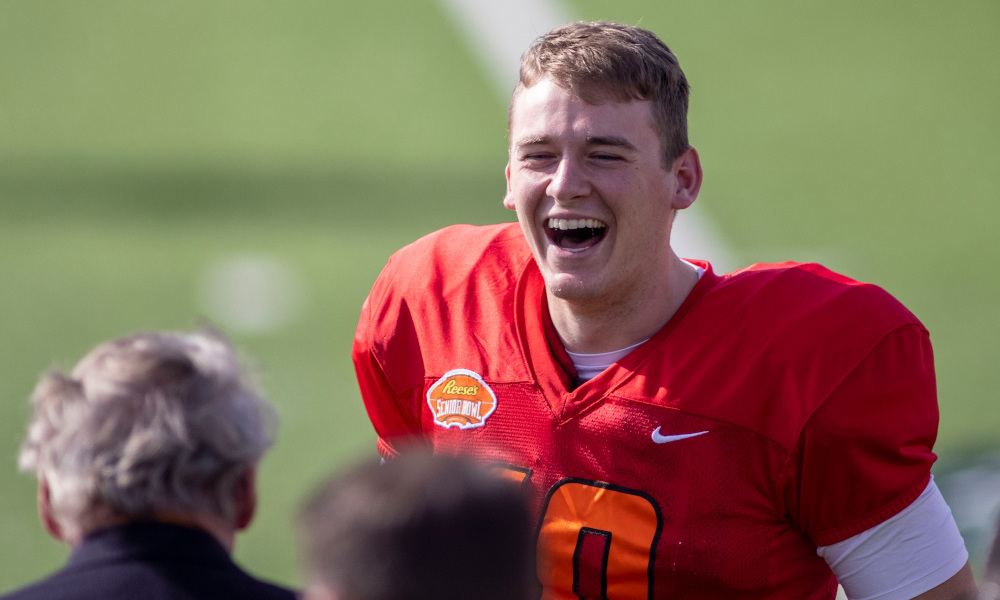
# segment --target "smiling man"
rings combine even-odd
[[[838,580],[852,599],[962,598],[975,590],[963,542],[930,474],[938,417],[932,354],[927,332],[914,316],[884,291],[810,264],[756,265],[722,276],[705,261],[678,258],[669,244],[674,216],[695,202],[702,180],[699,156],[686,137],[688,85],[673,53],[649,31],[611,23],[576,23],[548,32],[525,53],[509,114],[509,156],[505,205],[516,211],[519,225],[454,226],[430,235],[395,253],[376,283],[362,311],[353,351],[361,390],[386,460],[415,438],[443,453],[468,453],[527,488],[538,518],[538,574],[546,598],[833,598]]]

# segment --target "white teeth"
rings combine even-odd
[[[547,222],[547,226],[552,229],[567,230],[585,228],[590,228],[594,229],[607,227],[602,221],[595,219],[564,219],[550,218]]]

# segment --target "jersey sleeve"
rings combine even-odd
[[[400,329],[406,327],[406,321],[399,311],[385,307],[385,279],[388,275],[384,271],[363,305],[353,344],[352,355],[361,395],[370,420],[378,436],[377,448],[382,458],[391,458],[398,454],[401,444],[412,443],[419,439],[420,427],[420,390],[397,389],[392,383],[386,365],[390,361],[386,359],[385,344]]]
[[[850,599],[908,600],[940,585],[960,571],[968,561],[968,554],[964,542],[949,508],[932,479],[918,498],[898,514],[868,530],[830,546],[820,546],[817,551],[827,562]]]
[[[793,521],[820,547],[840,542],[883,522],[903,510],[920,495],[930,480],[930,469],[936,457],[932,451],[938,424],[938,412],[932,350],[927,332],[919,323],[901,327],[884,337],[842,381],[806,422],[787,465],[782,493],[787,511]]]

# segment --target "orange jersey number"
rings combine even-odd
[[[578,600],[582,598],[597,598],[611,600],[641,600],[653,598],[653,565],[656,545],[662,528],[662,517],[658,506],[652,497],[642,492],[606,483],[576,478],[566,478],[555,483],[547,494],[538,531],[538,577],[544,587],[543,600]],[[509,466],[494,464],[499,474],[518,484],[527,483],[531,476],[531,470]]]

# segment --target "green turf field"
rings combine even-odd
[[[198,294],[210,266],[231,257],[264,256],[281,262],[302,281],[302,311],[284,327],[268,332],[229,331],[236,343],[261,366],[267,391],[284,418],[277,445],[262,467],[261,512],[251,530],[237,541],[237,559],[253,571],[288,584],[297,581],[289,523],[296,505],[318,478],[346,460],[373,452],[374,437],[360,404],[348,355],[353,328],[367,290],[392,250],[426,232],[452,222],[487,223],[514,218],[502,206],[506,106],[441,8],[430,1],[350,3],[187,0],[162,4],[115,1],[7,0],[0,7],[0,396],[0,593],[35,579],[61,565],[67,552],[45,537],[34,515],[33,480],[16,474],[15,460],[27,413],[27,396],[40,373],[53,364],[68,367],[98,341],[139,329],[194,327],[206,313]],[[678,2],[577,0],[569,6],[579,17],[621,20],[653,29],[673,47],[692,83],[691,138],[703,157],[706,179],[699,202],[743,262],[810,259],[888,288],[925,321],[935,344],[943,418],[938,449],[946,463],[1000,446],[998,343],[996,226],[1000,223],[1000,74],[1000,4],[993,2]]]

